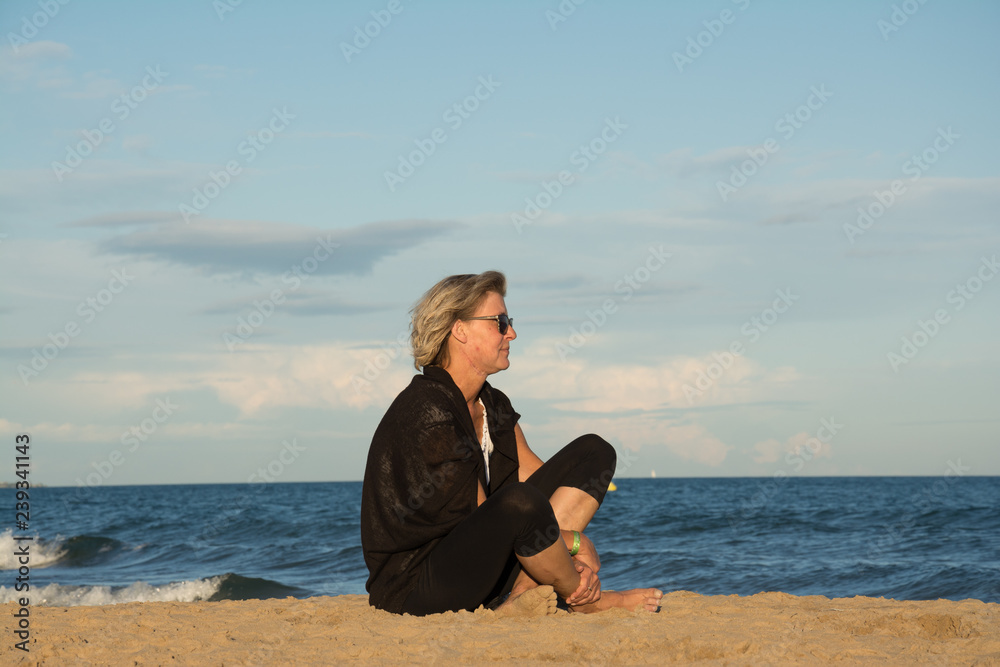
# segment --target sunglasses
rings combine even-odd
[[[513,325],[513,319],[508,317],[506,313],[502,313],[494,316],[486,316],[466,318],[468,320],[496,320],[498,324],[498,328],[500,335],[504,335],[507,333],[508,327]]]

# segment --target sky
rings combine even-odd
[[[1000,183],[999,5],[991,2],[576,2],[474,3],[386,0],[346,3],[188,0],[168,3],[5,0],[0,7],[0,361],[0,436],[9,444],[0,462],[0,480],[13,480],[15,436],[29,434],[32,481],[56,486],[361,480],[372,434],[389,404],[417,372],[407,348],[409,308],[446,275],[501,270],[508,276],[507,309],[516,322],[509,369],[489,379],[511,398],[530,446],[544,459],[581,433],[597,432],[619,449],[618,477],[999,475]]]

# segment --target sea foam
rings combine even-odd
[[[8,528],[0,535],[0,570],[17,570],[21,564],[18,560],[17,548],[29,544],[29,554],[30,560],[29,564],[32,569],[46,567],[59,561],[65,555],[65,551],[62,547],[63,540],[59,538],[54,541],[42,541],[36,533],[31,540],[15,540],[12,529]]]
[[[15,601],[22,597],[28,597],[34,606],[56,606],[60,607],[116,604],[132,602],[177,601],[185,602],[209,599],[218,591],[226,575],[222,575],[206,579],[175,582],[158,586],[139,581],[126,587],[61,585],[53,583],[37,588],[33,587],[27,592],[18,592],[12,587],[0,586],[0,603]]]

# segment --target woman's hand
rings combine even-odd
[[[567,605],[574,606],[588,604],[595,602],[601,598],[601,586],[600,581],[597,575],[590,567],[578,561],[574,560],[574,565],[577,571],[580,575],[580,583],[576,591],[566,599]]]
[[[591,539],[582,532],[580,534],[580,546],[577,555],[573,559],[586,565],[596,573],[600,570],[601,564],[599,556]],[[561,530],[563,539],[568,549],[571,549],[574,541],[573,531],[567,530]]]

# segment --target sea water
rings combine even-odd
[[[843,598],[858,595],[912,600],[973,598],[1000,603],[1000,477],[941,477],[619,479],[588,529],[602,558],[601,579],[606,590],[649,586],[702,593],[751,595],[765,590]],[[134,486],[32,489],[29,531],[0,531],[0,603],[25,595],[14,589],[18,566],[14,536],[30,535],[30,598],[33,605],[97,605],[144,600],[218,600],[365,593],[366,570],[360,544],[361,482],[327,483]],[[0,506],[14,508],[14,489],[0,489]]]

